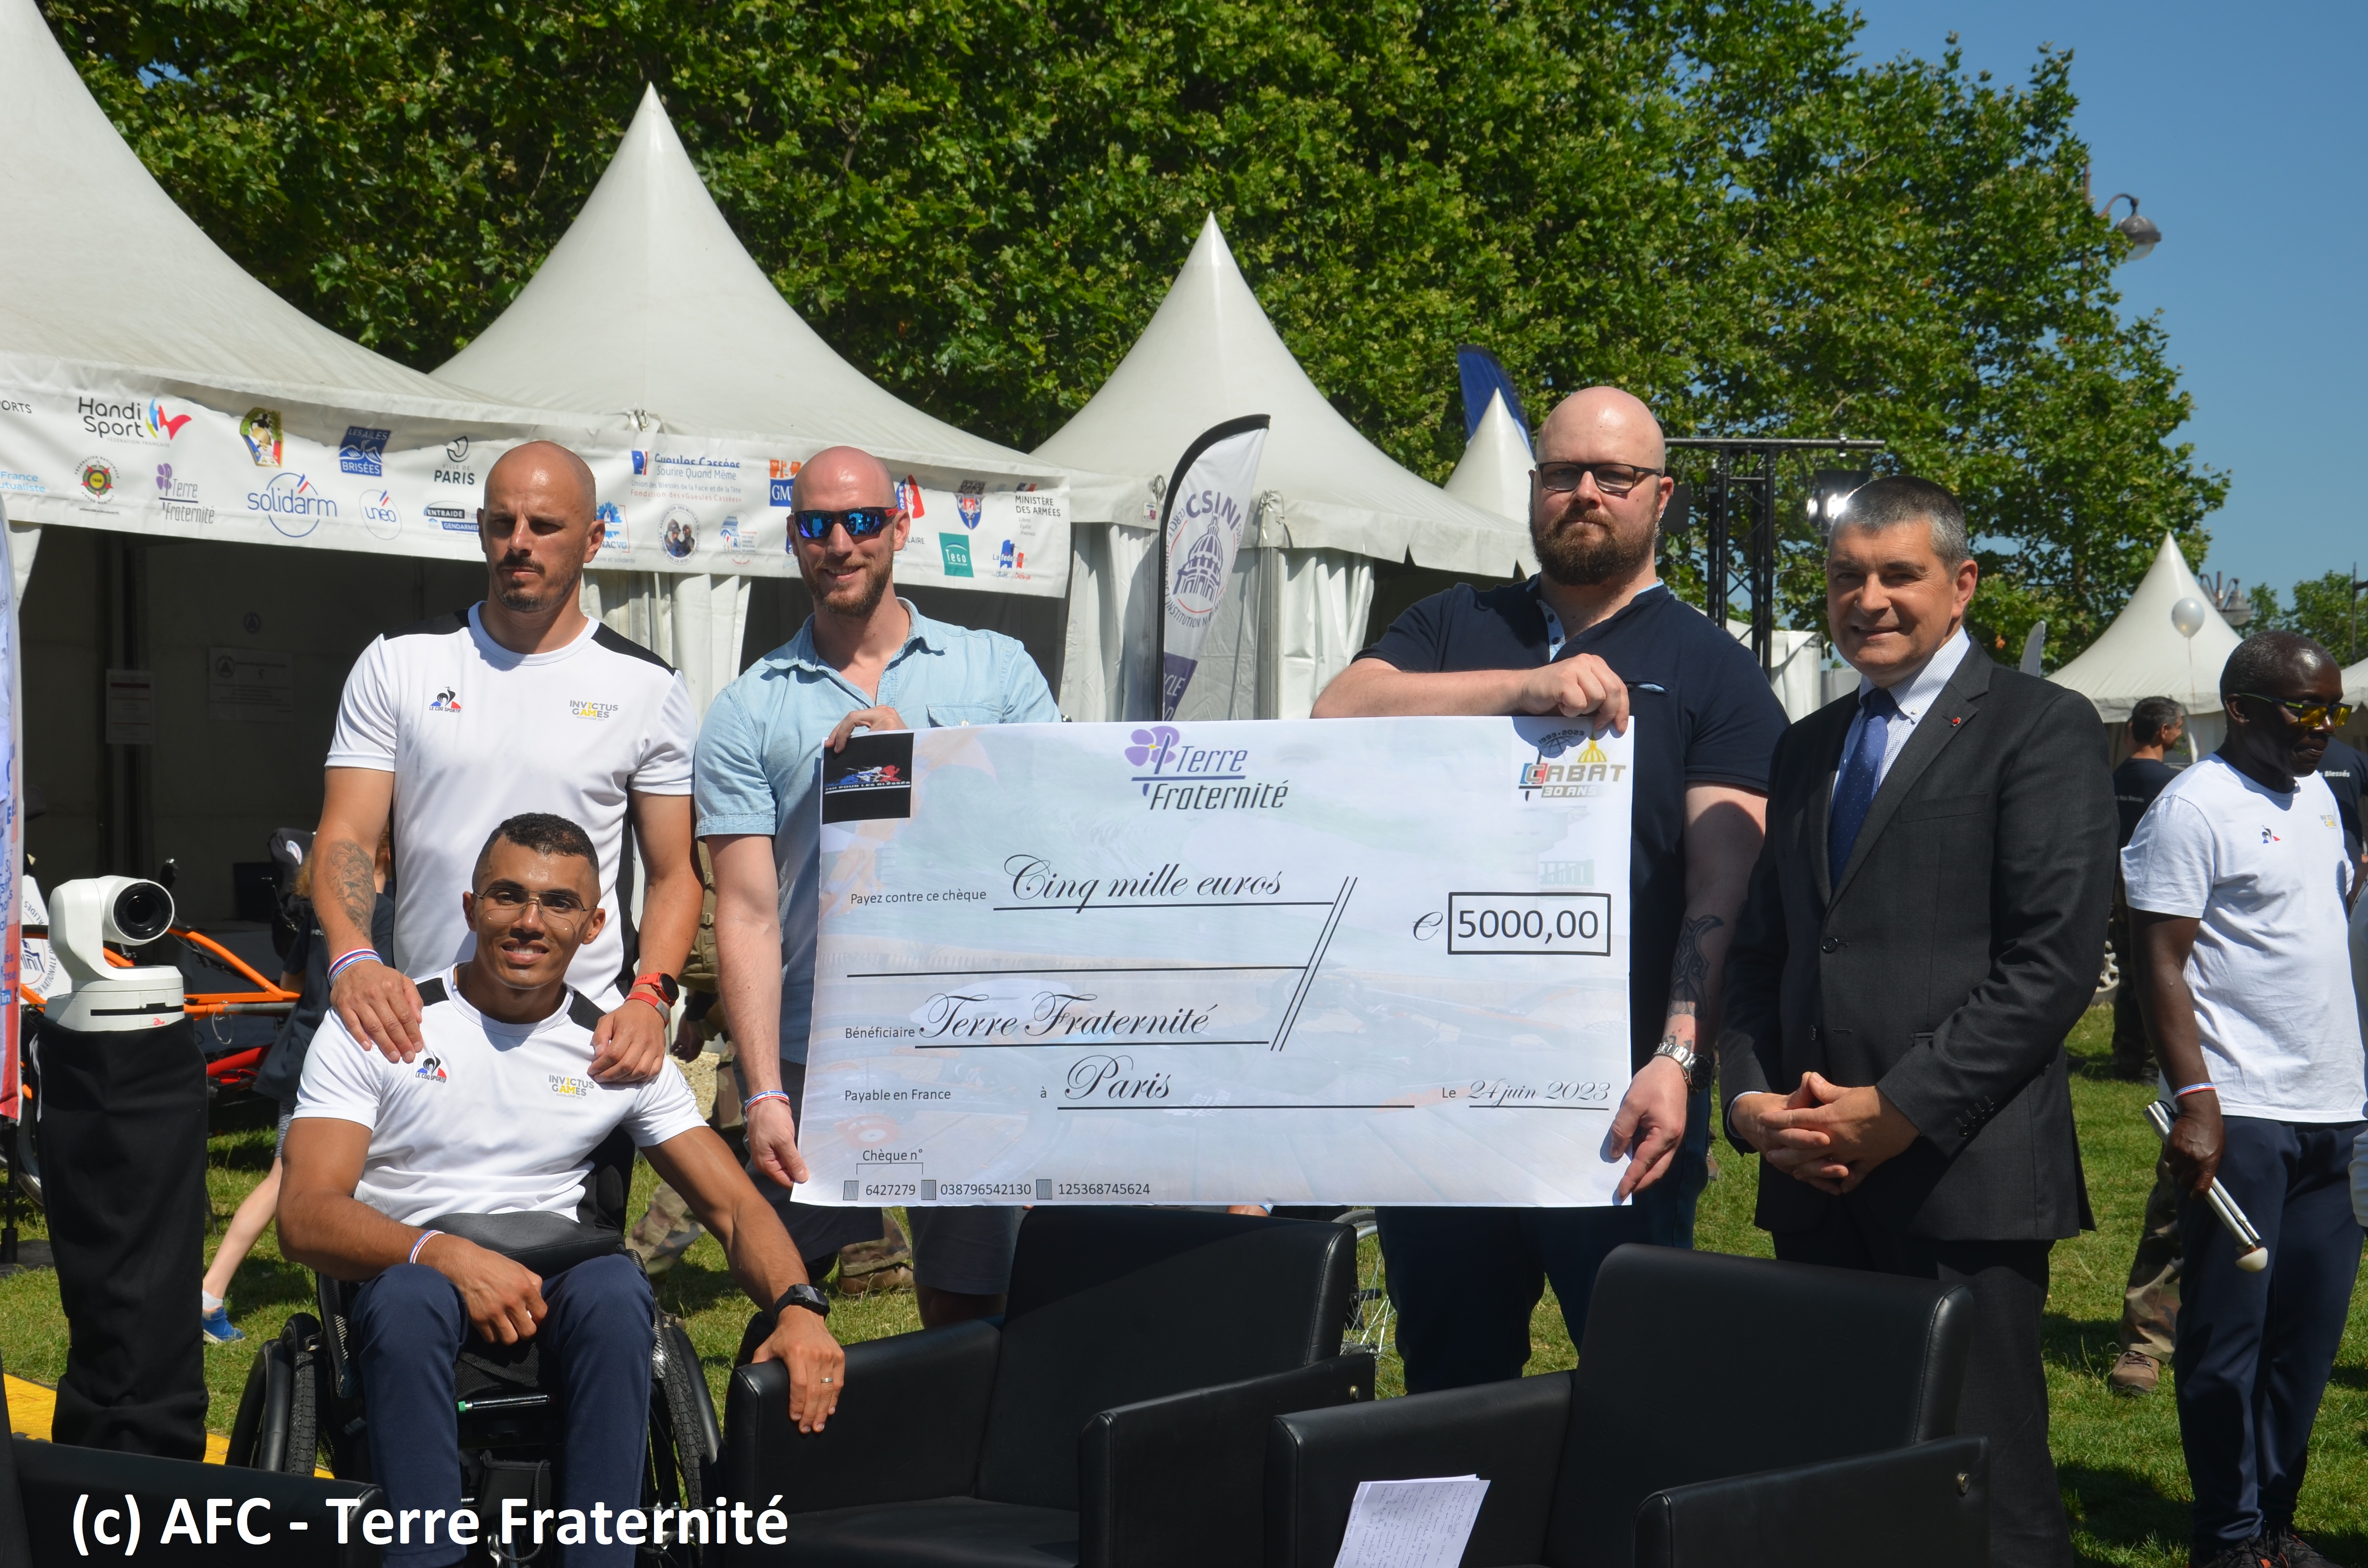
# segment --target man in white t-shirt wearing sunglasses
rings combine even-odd
[[[2219,681],[2228,731],[2223,745],[2162,789],[2121,855],[2138,951],[2140,995],[2178,1116],[2164,1154],[2180,1190],[2182,1274],[2173,1366],[2182,1442],[2193,1494],[2191,1560],[2195,1568],[2316,1568],[2331,1561],[2294,1532],[2313,1426],[2344,1332],[2363,1238],[2350,1196],[2350,1169],[2368,1088],[2348,949],[2349,909],[2358,875],[2328,784],[2317,774],[2329,734],[2348,718],[2340,668],[2325,648],[2295,632],[2261,631],[2229,655]],[[2249,1272],[2205,1200],[2215,1178],[2248,1217],[2270,1251],[2268,1269]]]

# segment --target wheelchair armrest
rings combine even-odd
[[[1371,1481],[1478,1474],[1491,1483],[1472,1534],[1469,1562],[1541,1562],[1574,1385],[1570,1374],[1557,1373],[1327,1410],[1277,1415],[1265,1452],[1265,1561],[1269,1568],[1329,1568],[1339,1553],[1359,1483]]]
[[[1645,1499],[1634,1517],[1634,1562],[1644,1568],[1879,1568],[1911,1561],[1920,1568],[1983,1568],[1988,1562],[1987,1439],[1959,1436],[1873,1454],[1666,1489]]]
[[[779,1361],[736,1367],[727,1387],[721,1491],[761,1508],[777,1493],[787,1513],[972,1494],[999,1355],[1000,1333],[985,1324],[966,1323],[847,1346],[845,1394],[821,1432],[801,1434],[788,1415],[789,1376]]]
[[[154,1554],[165,1562],[231,1560],[259,1568],[359,1568],[380,1562],[381,1549],[363,1539],[363,1515],[385,1505],[381,1491],[373,1484],[208,1465],[193,1461],[82,1448],[15,1436],[11,1441],[34,1562],[64,1562],[92,1557],[130,1556],[131,1505],[137,1504],[140,1561]],[[116,1515],[103,1526],[119,1542],[111,1546],[99,1540],[102,1511]],[[359,1507],[332,1507],[336,1499],[359,1500]],[[182,1531],[194,1525],[195,1543]]]
[[[1269,1423],[1278,1415],[1368,1400],[1373,1396],[1374,1358],[1360,1351],[1276,1374],[1175,1394],[1099,1412],[1080,1433],[1080,1559],[1082,1562],[1204,1568],[1211,1563],[1255,1562],[1261,1549],[1261,1478]]]

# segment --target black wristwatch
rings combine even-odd
[[[772,1312],[778,1322],[784,1308],[792,1305],[803,1308],[826,1318],[830,1311],[828,1298],[818,1289],[808,1282],[789,1287],[774,1303]]]

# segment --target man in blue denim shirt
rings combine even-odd
[[[805,1074],[818,921],[820,755],[841,749],[854,732],[985,723],[1060,722],[1055,701],[1026,650],[1013,638],[936,622],[892,593],[894,560],[911,529],[885,465],[860,449],[840,446],[817,454],[796,475],[791,542],[816,608],[791,642],[764,656],[717,697],[702,726],[694,766],[698,831],[708,842],[715,869],[719,978],[743,1079],[751,1166],[804,1256],[825,1265],[841,1247],[881,1236],[878,1210],[820,1208],[790,1202],[791,1185],[809,1176],[794,1139]],[[925,1326],[1002,1312],[1019,1210],[1008,1208],[911,1210],[916,1289]]]

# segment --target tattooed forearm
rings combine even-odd
[[[316,869],[313,880],[316,907],[332,909],[348,923],[349,931],[341,937],[341,941],[369,943],[376,898],[373,857],[355,842],[338,838],[318,846],[324,856],[324,864]],[[319,896],[325,888],[326,899]]]
[[[1713,915],[1685,919],[1682,923],[1671,971],[1668,1012],[1670,1017],[1698,1015],[1708,999],[1709,970],[1702,942],[1710,933],[1723,927],[1725,922]]]

